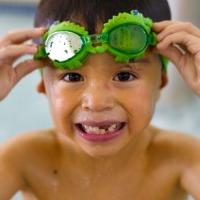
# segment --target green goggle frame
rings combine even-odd
[[[35,55],[35,59],[42,59],[48,57],[53,63],[56,68],[61,69],[75,69],[80,68],[89,53],[90,54],[103,53],[107,51],[115,56],[115,61],[120,62],[129,62],[130,60],[142,58],[149,47],[157,45],[156,34],[152,30],[153,23],[151,19],[143,17],[143,15],[136,10],[134,10],[130,13],[120,13],[116,16],[115,16],[106,23],[104,25],[101,34],[89,35],[85,28],[83,27],[68,21],[60,23],[53,23],[43,37],[43,42],[39,47],[38,51]],[[164,70],[166,70],[168,60],[162,57],[161,59]]]

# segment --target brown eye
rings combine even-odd
[[[84,81],[84,80],[83,76],[78,73],[69,73],[65,74],[62,78],[62,80],[63,80],[67,82],[75,82]]]
[[[117,74],[114,78],[113,80],[118,81],[124,82],[129,81],[135,80],[137,78],[133,73],[127,72],[121,72],[117,73]]]

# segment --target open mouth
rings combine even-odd
[[[81,136],[88,140],[93,141],[102,141],[109,140],[118,136],[122,131],[126,124],[125,122],[103,122],[101,123],[80,123],[76,124],[76,127]]]
[[[125,123],[115,123],[108,125],[109,124],[105,125],[94,126],[82,124],[77,124],[77,126],[83,133],[88,134],[111,134],[120,130],[125,126]]]

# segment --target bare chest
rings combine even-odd
[[[67,172],[57,171],[53,171],[50,173],[44,172],[40,174],[36,174],[29,179],[29,187],[25,191],[25,200],[56,200],[54,199],[63,200],[108,200],[131,200],[135,199],[140,200],[182,200],[186,199],[185,193],[179,188],[178,183],[179,179],[178,175],[175,170],[171,169],[159,168],[159,169],[143,171],[144,170],[131,171],[129,170],[122,173],[114,174],[110,172],[108,173],[96,173],[95,175],[91,176],[86,175],[79,170],[70,170]]]

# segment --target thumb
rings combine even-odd
[[[170,45],[172,46],[170,46],[166,49],[162,49],[162,50],[157,48],[156,50],[156,54],[157,53],[167,58],[177,66],[179,66],[181,60],[184,55],[183,54],[181,51],[182,50],[177,49],[179,48],[175,46]]]
[[[16,65],[16,67],[14,68],[16,76],[16,82],[17,82],[22,79],[22,78],[36,69],[40,68],[42,65],[40,61],[29,60],[25,60],[27,61],[24,61]]]

